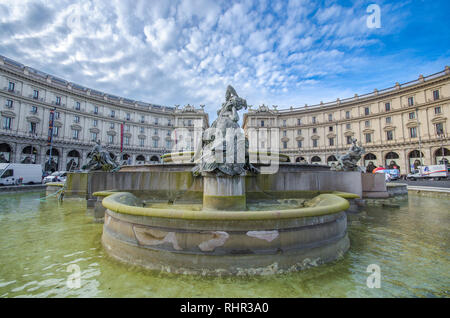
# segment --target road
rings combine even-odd
[[[392,182],[397,183],[402,183],[407,184],[413,186],[420,186],[435,187],[446,188],[450,188],[450,180],[442,180],[438,181],[432,180],[419,180],[415,181],[407,180],[397,180]]]

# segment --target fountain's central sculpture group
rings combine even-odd
[[[221,108],[218,112],[218,117],[209,128],[205,130],[202,136],[202,140],[199,145],[192,160],[196,165],[193,170],[194,175],[198,176],[204,173],[212,173],[221,176],[234,176],[243,175],[248,171],[255,173],[260,172],[249,162],[249,142],[238,122],[239,118],[238,111],[242,109],[247,109],[247,104],[246,100],[238,96],[235,90],[232,86],[228,86],[226,91],[225,100]]]

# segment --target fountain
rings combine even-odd
[[[252,162],[248,141],[238,123],[238,111],[247,107],[246,101],[229,85],[217,119],[202,135],[201,143],[194,153],[174,153],[166,156],[167,162],[138,170],[126,170],[114,173],[99,172],[94,174],[88,186],[92,189],[99,188],[100,183],[106,184],[115,191],[98,191],[93,194],[105,210],[102,242],[105,249],[110,256],[123,262],[152,269],[176,273],[214,275],[268,274],[301,270],[307,267],[333,261],[343,256],[349,248],[346,211],[350,206],[348,199],[356,199],[362,195],[361,173],[357,171],[329,171],[329,167],[294,164],[281,164],[276,173],[265,173],[267,165]],[[268,156],[278,165],[284,157],[267,153],[255,153],[258,158]],[[183,157],[183,162],[178,164],[171,161]]]

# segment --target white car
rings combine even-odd
[[[53,182],[64,182],[66,181],[67,173],[66,171],[55,171],[57,172],[53,172],[51,175],[44,177],[44,183]]]

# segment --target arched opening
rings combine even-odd
[[[150,158],[150,163],[159,163],[159,157],[155,155]]]
[[[137,156],[136,157],[136,164],[138,165],[145,164],[145,156],[143,155],[139,155]]]
[[[12,155],[12,151],[11,147],[7,144],[6,143],[2,143],[1,145],[0,143],[0,163],[10,163],[11,161]]]
[[[414,171],[414,170],[418,169],[418,166],[423,165],[423,162],[424,154],[418,150],[414,150],[410,152],[408,156],[408,160],[410,172]]]
[[[125,154],[122,155],[121,158],[122,165],[130,165],[131,163],[131,157],[130,155],[125,153]]]
[[[67,162],[66,169],[67,171],[71,171],[78,170],[80,166],[81,157],[80,153],[76,150],[72,150],[68,153],[67,158]]]
[[[450,150],[444,147],[440,147],[442,148],[437,149],[434,154],[436,164],[445,164],[449,165],[450,161]]]
[[[386,154],[385,159],[385,166],[389,169],[399,169],[400,171],[400,166],[398,162],[399,160],[399,156],[397,153],[393,152],[390,152]]]
[[[52,148],[52,150],[50,153],[50,149],[47,150],[46,155],[45,169],[43,170],[50,172],[54,172],[58,170],[59,164],[59,151],[56,149]],[[51,157],[50,155],[51,152]]]
[[[336,157],[334,155],[330,155],[329,157],[328,155],[327,161],[327,165],[329,165],[331,167],[335,167],[337,165],[338,161]]]
[[[321,158],[317,156],[313,156],[311,159],[311,163],[314,164],[319,164],[321,162]]]
[[[364,167],[366,167],[366,172],[369,172],[367,168],[368,168],[369,165],[369,170],[370,170],[372,166],[376,166],[376,162],[377,158],[373,153],[367,153],[363,158],[364,162],[363,163]]]
[[[31,146],[26,146],[22,151],[21,159],[21,163],[28,164],[36,164],[37,162],[38,152],[36,148]]]
[[[306,159],[304,157],[300,156],[301,157],[297,157],[295,161],[298,163],[307,163]]]

